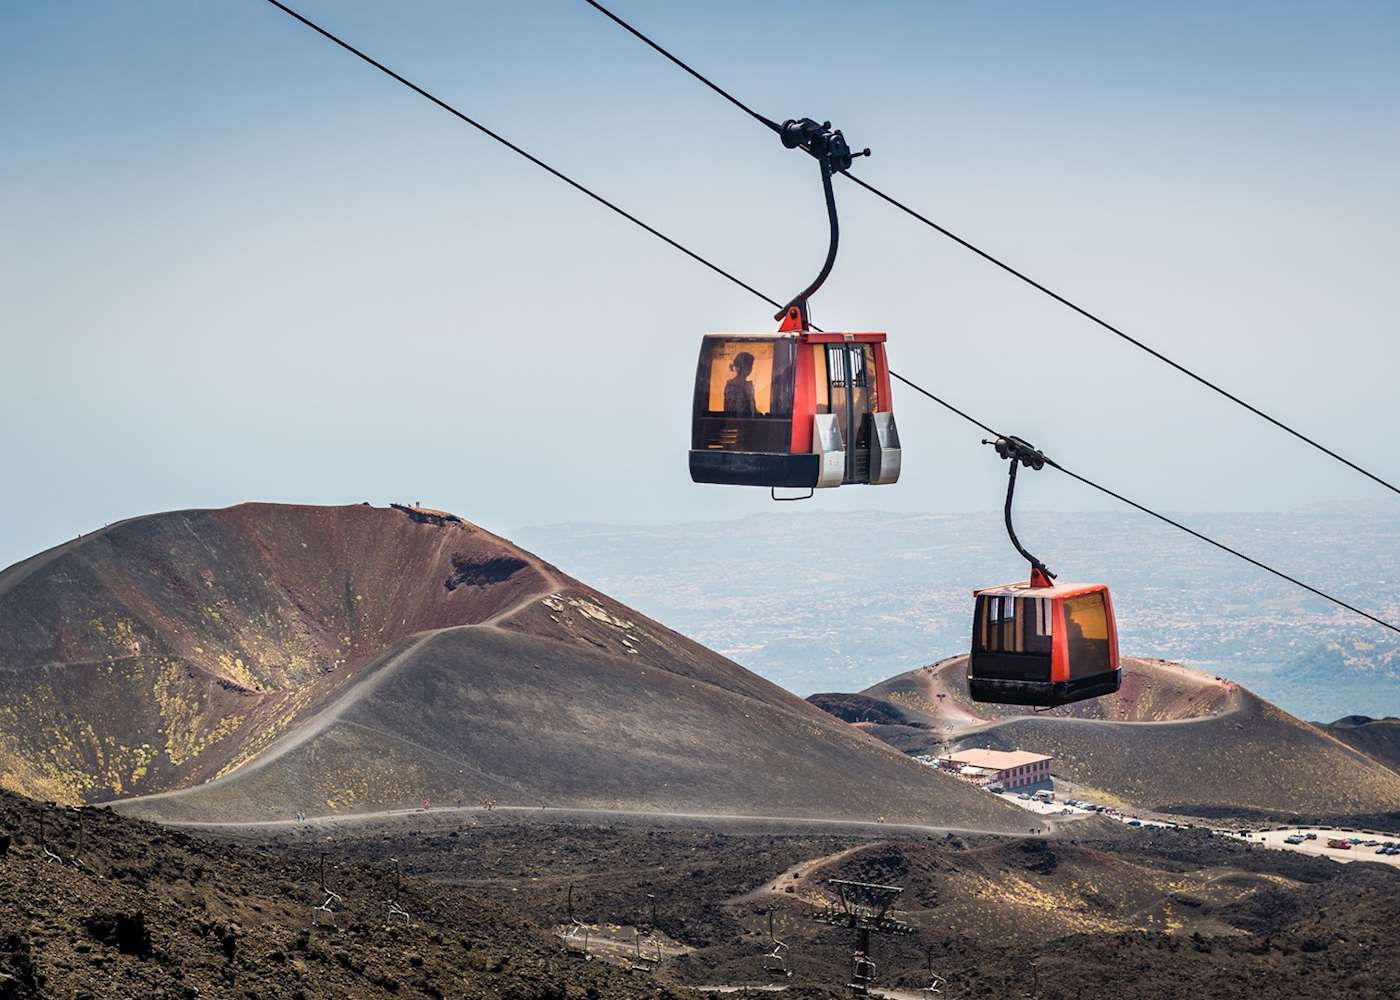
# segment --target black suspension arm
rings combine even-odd
[[[1017,551],[1029,563],[1033,570],[1042,574],[1048,579],[1054,579],[1056,575],[1042,562],[1024,548],[1014,530],[1012,512],[1018,467],[1023,464],[1030,468],[1037,469],[1043,468],[1047,461],[1042,453],[1023,440],[1015,437],[1001,437],[993,441],[984,439],[983,444],[992,444],[1001,457],[1010,461],[1007,493],[1004,508],[1005,525],[1010,540]]]
[[[786,120],[778,131],[785,148],[801,148],[818,160],[827,210],[830,234],[828,251],[823,265],[818,275],[801,293],[794,297],[775,314],[774,318],[781,321],[794,306],[799,310],[803,328],[809,324],[808,301],[824,283],[833,268],[839,245],[839,225],[832,181],[833,173],[847,170],[856,157],[871,154],[868,148],[856,153],[852,152],[840,130],[831,131],[830,122],[818,123],[811,119]]]

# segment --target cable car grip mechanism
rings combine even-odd
[[[823,284],[833,267],[839,243],[839,228],[831,174],[849,170],[855,157],[871,155],[868,147],[853,153],[840,129],[832,130],[830,121],[819,123],[810,118],[787,119],[777,131],[785,148],[804,150],[817,159],[820,167],[830,229],[829,247],[825,261],[819,273],[806,289],[793,298],[775,314],[774,319],[783,321],[783,329],[807,329],[809,325],[808,300]]]
[[[1020,555],[1028,561],[1031,567],[1031,582],[1033,586],[1048,586],[1056,576],[1048,567],[1025,549],[1020,542],[1014,530],[1012,519],[1012,509],[1018,466],[1023,465],[1034,470],[1041,470],[1049,461],[1042,452],[1029,443],[1015,436],[1004,436],[993,440],[983,439],[982,443],[994,446],[999,457],[1010,461],[1008,485],[1004,509],[1005,525],[1011,542]]]

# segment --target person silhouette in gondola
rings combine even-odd
[[[754,364],[754,358],[751,353],[744,351],[736,354],[729,367],[736,373],[725,385],[724,398],[724,411],[726,416],[745,418],[756,417],[756,409],[753,383],[749,380]]]

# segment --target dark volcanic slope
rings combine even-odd
[[[617,604],[495,536],[465,523],[427,523],[397,509],[248,506],[138,518],[27,561],[0,575],[0,645],[3,667],[20,680],[0,694],[0,753],[6,786],[66,800],[145,792],[121,808],[157,818],[231,821],[403,808],[421,803],[535,805],[896,820],[997,830],[1020,829],[1025,821],[1013,810],[924,768],[740,667]]]
[[[0,787],[67,802],[176,787],[208,779],[248,759],[326,699],[387,647],[421,630],[482,621],[544,585],[543,570],[521,558],[503,565],[501,540],[470,526],[417,523],[400,511],[358,506],[323,508],[248,504],[222,510],[192,510],[131,519],[41,554],[0,572],[0,668],[6,679],[0,695]],[[473,566],[511,572],[489,586],[444,586],[454,574]]]
[[[1350,716],[1330,724],[1317,727],[1337,739],[1379,761],[1394,770],[1400,771],[1400,718],[1371,719],[1361,716]]]
[[[1212,811],[1222,808],[1286,815],[1338,816],[1389,812],[1400,802],[1400,775],[1314,726],[1298,720],[1240,687],[1180,666],[1149,660],[1125,659],[1123,689],[1118,694],[1040,714],[1018,714],[1015,707],[978,705],[966,697],[965,658],[960,657],[901,675],[862,692],[865,697],[887,701],[904,713],[906,724],[861,726],[907,752],[928,751],[946,742],[957,748],[982,747],[1026,749],[1053,755],[1056,775],[1141,807],[1185,811]]]

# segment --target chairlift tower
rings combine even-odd
[[[916,929],[890,915],[891,907],[904,888],[830,878],[827,883],[838,893],[839,902],[830,904],[814,918],[819,922],[837,927],[849,928],[857,932],[852,964],[851,978],[847,985],[853,996],[868,996],[877,976],[876,966],[871,956],[871,933],[913,935]]]

